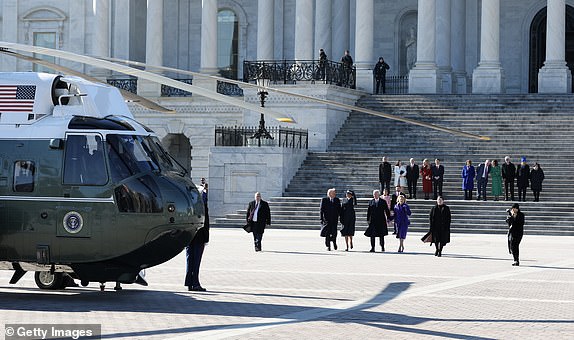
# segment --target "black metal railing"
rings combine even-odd
[[[404,94],[408,94],[408,79],[409,81],[408,75],[402,76],[388,75],[384,78],[386,79],[385,86],[386,84],[385,94],[391,94],[395,95]],[[377,92],[376,91],[376,81],[377,80],[373,79],[373,93]],[[382,94],[382,89],[380,88],[378,93]]]
[[[345,87],[356,88],[356,67],[348,67],[341,63],[332,61],[322,62],[315,60],[265,60],[263,61],[244,61],[243,68],[243,81],[255,83],[259,79],[269,79],[272,84],[293,84],[299,81],[319,82],[327,84],[332,84]]]
[[[137,94],[137,78],[108,78],[106,80],[108,84],[115,87],[132,93]]]
[[[191,92],[186,91],[176,88],[163,84],[161,86],[161,96],[164,97],[188,97],[193,96]],[[173,79],[187,84],[193,85],[193,79]]]
[[[261,145],[266,146],[277,146],[286,148],[301,149],[308,149],[308,131],[304,129],[298,129],[274,126],[276,127],[267,127],[267,130],[274,139],[261,139]],[[259,129],[255,127],[234,126],[234,127],[215,126],[215,146],[257,146],[259,141],[255,138],[251,138]]]
[[[218,79],[217,84],[217,93],[230,96],[243,96],[243,90],[236,84],[230,83],[223,81],[219,81]]]

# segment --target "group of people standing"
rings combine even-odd
[[[422,187],[425,199],[429,199],[432,192],[433,198],[435,201],[439,196],[443,196],[444,170],[444,166],[440,164],[440,160],[436,158],[434,164],[430,165],[428,159],[424,159],[421,167],[418,166],[413,158],[409,159],[409,164],[405,166],[399,159],[395,164],[394,167],[389,163],[387,157],[383,157],[379,167],[379,180],[382,191],[389,190],[391,180],[394,174],[394,182],[395,186],[408,187],[408,199],[417,199],[417,185],[419,177],[422,177]]]
[[[366,218],[368,226],[364,235],[370,238],[370,252],[374,252],[378,238],[382,253],[385,249],[385,236],[389,235],[389,229],[392,229],[393,233],[399,241],[398,253],[404,252],[404,244],[410,223],[411,209],[407,203],[407,199],[399,184],[394,194],[390,195],[386,188],[381,197],[379,189],[373,190],[373,198],[369,201]],[[327,196],[322,199],[320,208],[321,228],[321,236],[325,238],[325,245],[328,251],[337,250],[337,235],[339,221],[342,225],[341,234],[345,239],[346,251],[353,248],[353,238],[355,233],[356,213],[354,208],[357,203],[355,193],[350,190],[346,190],[346,197],[341,201],[336,195],[336,189],[332,188],[327,191]],[[450,225],[451,221],[450,210],[444,203],[443,197],[438,197],[436,206],[431,211],[429,219],[431,231],[433,231],[433,240],[437,249],[435,255],[440,256],[443,246],[450,241]]]
[[[538,163],[535,163],[531,170],[526,158],[522,156],[520,165],[516,166],[512,163],[509,156],[506,156],[504,162],[501,167],[496,160],[485,160],[485,162],[480,164],[476,170],[472,164],[472,160],[467,160],[465,165],[462,170],[462,188],[465,193],[465,200],[471,200],[474,187],[474,182],[476,177],[477,195],[477,200],[487,200],[487,185],[490,177],[491,179],[492,195],[497,202],[502,194],[502,186],[504,182],[504,192],[506,201],[515,200],[515,179],[518,192],[518,201],[526,201],[526,192],[529,185],[533,192],[535,202],[539,201],[542,184],[544,177],[544,172]]]

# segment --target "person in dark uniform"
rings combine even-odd
[[[208,201],[208,183],[203,182],[202,198],[204,206],[204,223],[203,227],[199,229],[190,244],[186,248],[186,271],[185,284],[188,288],[189,291],[206,291],[206,289],[201,286],[199,279],[199,273],[200,265],[205,246],[209,241],[209,224]]]
[[[375,66],[373,70],[373,74],[376,82],[376,87],[375,94],[379,94],[379,90],[382,86],[382,93],[385,94],[386,92],[386,73],[390,66],[385,62],[383,57],[379,57],[379,59]]]
[[[267,202],[262,200],[260,192],[256,192],[254,196],[255,199],[249,203],[247,210],[247,223],[251,226],[251,230],[253,234],[255,250],[257,252],[261,251],[262,249],[261,243],[265,227],[271,225],[271,217],[270,210],[269,206]]]
[[[391,217],[387,202],[384,199],[380,198],[380,194],[379,190],[373,190],[373,198],[369,203],[367,214],[368,227],[365,232],[365,236],[370,237],[371,247],[370,252],[375,252],[375,245],[376,237],[380,238],[381,251],[385,252],[384,236],[388,235],[388,231],[387,222]]]
[[[505,161],[502,165],[502,176],[504,184],[505,190],[505,200],[509,202],[509,197],[514,202],[514,182],[516,175],[516,166],[510,161],[510,157],[506,155]],[[510,196],[508,195],[510,191]]]
[[[381,186],[380,190],[381,192],[385,190],[385,189],[390,192],[390,183],[392,176],[392,171],[391,164],[387,161],[387,157],[383,157],[381,162],[379,166],[379,181]]]
[[[432,235],[432,239],[436,249],[435,256],[442,257],[442,250],[445,245],[450,242],[450,236],[451,214],[450,209],[444,202],[443,198],[439,196],[436,201],[437,203],[431,210],[429,216],[429,220],[430,228]]]
[[[349,50],[345,50],[343,57],[341,58],[342,68],[342,81],[343,81],[342,85],[346,87],[351,85],[351,76],[353,69],[353,64],[354,62],[352,57],[350,54]]]
[[[355,231],[356,214],[354,207],[356,204],[356,199],[355,194],[352,190],[347,190],[345,200],[343,198],[341,215],[340,220],[343,227],[341,230],[341,234],[345,239],[346,247],[345,251],[349,251],[349,244],[351,249],[353,249],[353,238]]]
[[[522,239],[524,231],[525,218],[524,214],[520,210],[518,203],[514,203],[511,209],[507,209],[508,216],[506,220],[509,227],[508,236],[508,243],[509,251],[513,256],[514,261],[512,266],[519,266],[519,245]]]
[[[318,80],[326,80],[326,69],[328,61],[328,58],[324,50],[321,47],[319,55],[318,68]]]
[[[435,201],[438,197],[439,196],[443,196],[442,189],[443,191],[444,171],[444,166],[440,164],[439,158],[435,159],[435,164],[431,165],[432,179],[434,197]]]
[[[406,174],[408,190],[409,195],[408,199],[416,199],[417,185],[418,180],[419,176],[419,167],[415,162],[414,158],[410,158],[410,161],[406,168]]]
[[[327,196],[322,199],[320,207],[321,231],[320,235],[325,238],[325,244],[329,252],[331,249],[331,241],[335,250],[337,250],[336,238],[337,236],[337,228],[342,209],[340,200],[336,196],[336,192],[335,188],[332,188],[327,191]]]

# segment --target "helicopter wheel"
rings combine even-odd
[[[82,287],[84,287],[88,286],[89,282],[90,281],[85,280],[81,280],[81,282],[80,282]]]
[[[48,271],[36,271],[35,274],[35,281],[37,286],[41,289],[52,290],[63,289],[65,288],[64,281],[64,277],[63,273],[55,272],[57,273],[52,273]]]

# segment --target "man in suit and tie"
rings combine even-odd
[[[488,181],[488,175],[490,171],[490,162],[491,161],[487,160],[479,166],[476,172],[476,178],[477,184],[478,196],[477,200],[479,200],[482,198],[485,202],[487,200],[486,189]]]
[[[325,244],[329,252],[331,249],[331,241],[335,250],[337,250],[336,238],[337,236],[337,228],[342,209],[340,200],[336,196],[336,192],[335,188],[332,188],[327,191],[327,196],[322,199],[320,207],[320,215],[322,228],[321,229],[321,236],[325,238]]]
[[[434,200],[436,200],[439,196],[443,197],[442,188],[443,190],[444,172],[444,166],[440,164],[439,158],[435,159],[435,165],[434,163],[431,167],[432,177],[433,188]]]
[[[247,223],[251,226],[251,230],[253,234],[255,249],[256,253],[257,252],[261,251],[261,243],[263,234],[266,226],[269,226],[271,223],[271,217],[270,210],[269,206],[267,202],[262,200],[260,192],[256,192],[254,196],[255,196],[255,200],[250,202],[248,206],[247,213]]]
[[[419,168],[417,164],[415,162],[413,158],[410,158],[410,162],[408,166],[407,164],[406,170],[406,174],[407,182],[408,187],[409,199],[413,198],[416,199],[417,183],[419,176]]]
[[[516,175],[516,166],[510,161],[510,157],[506,155],[505,161],[502,165],[502,177],[504,182],[505,190],[505,199],[506,201],[510,200],[514,201],[514,182]],[[509,194],[510,191],[510,196]]]

